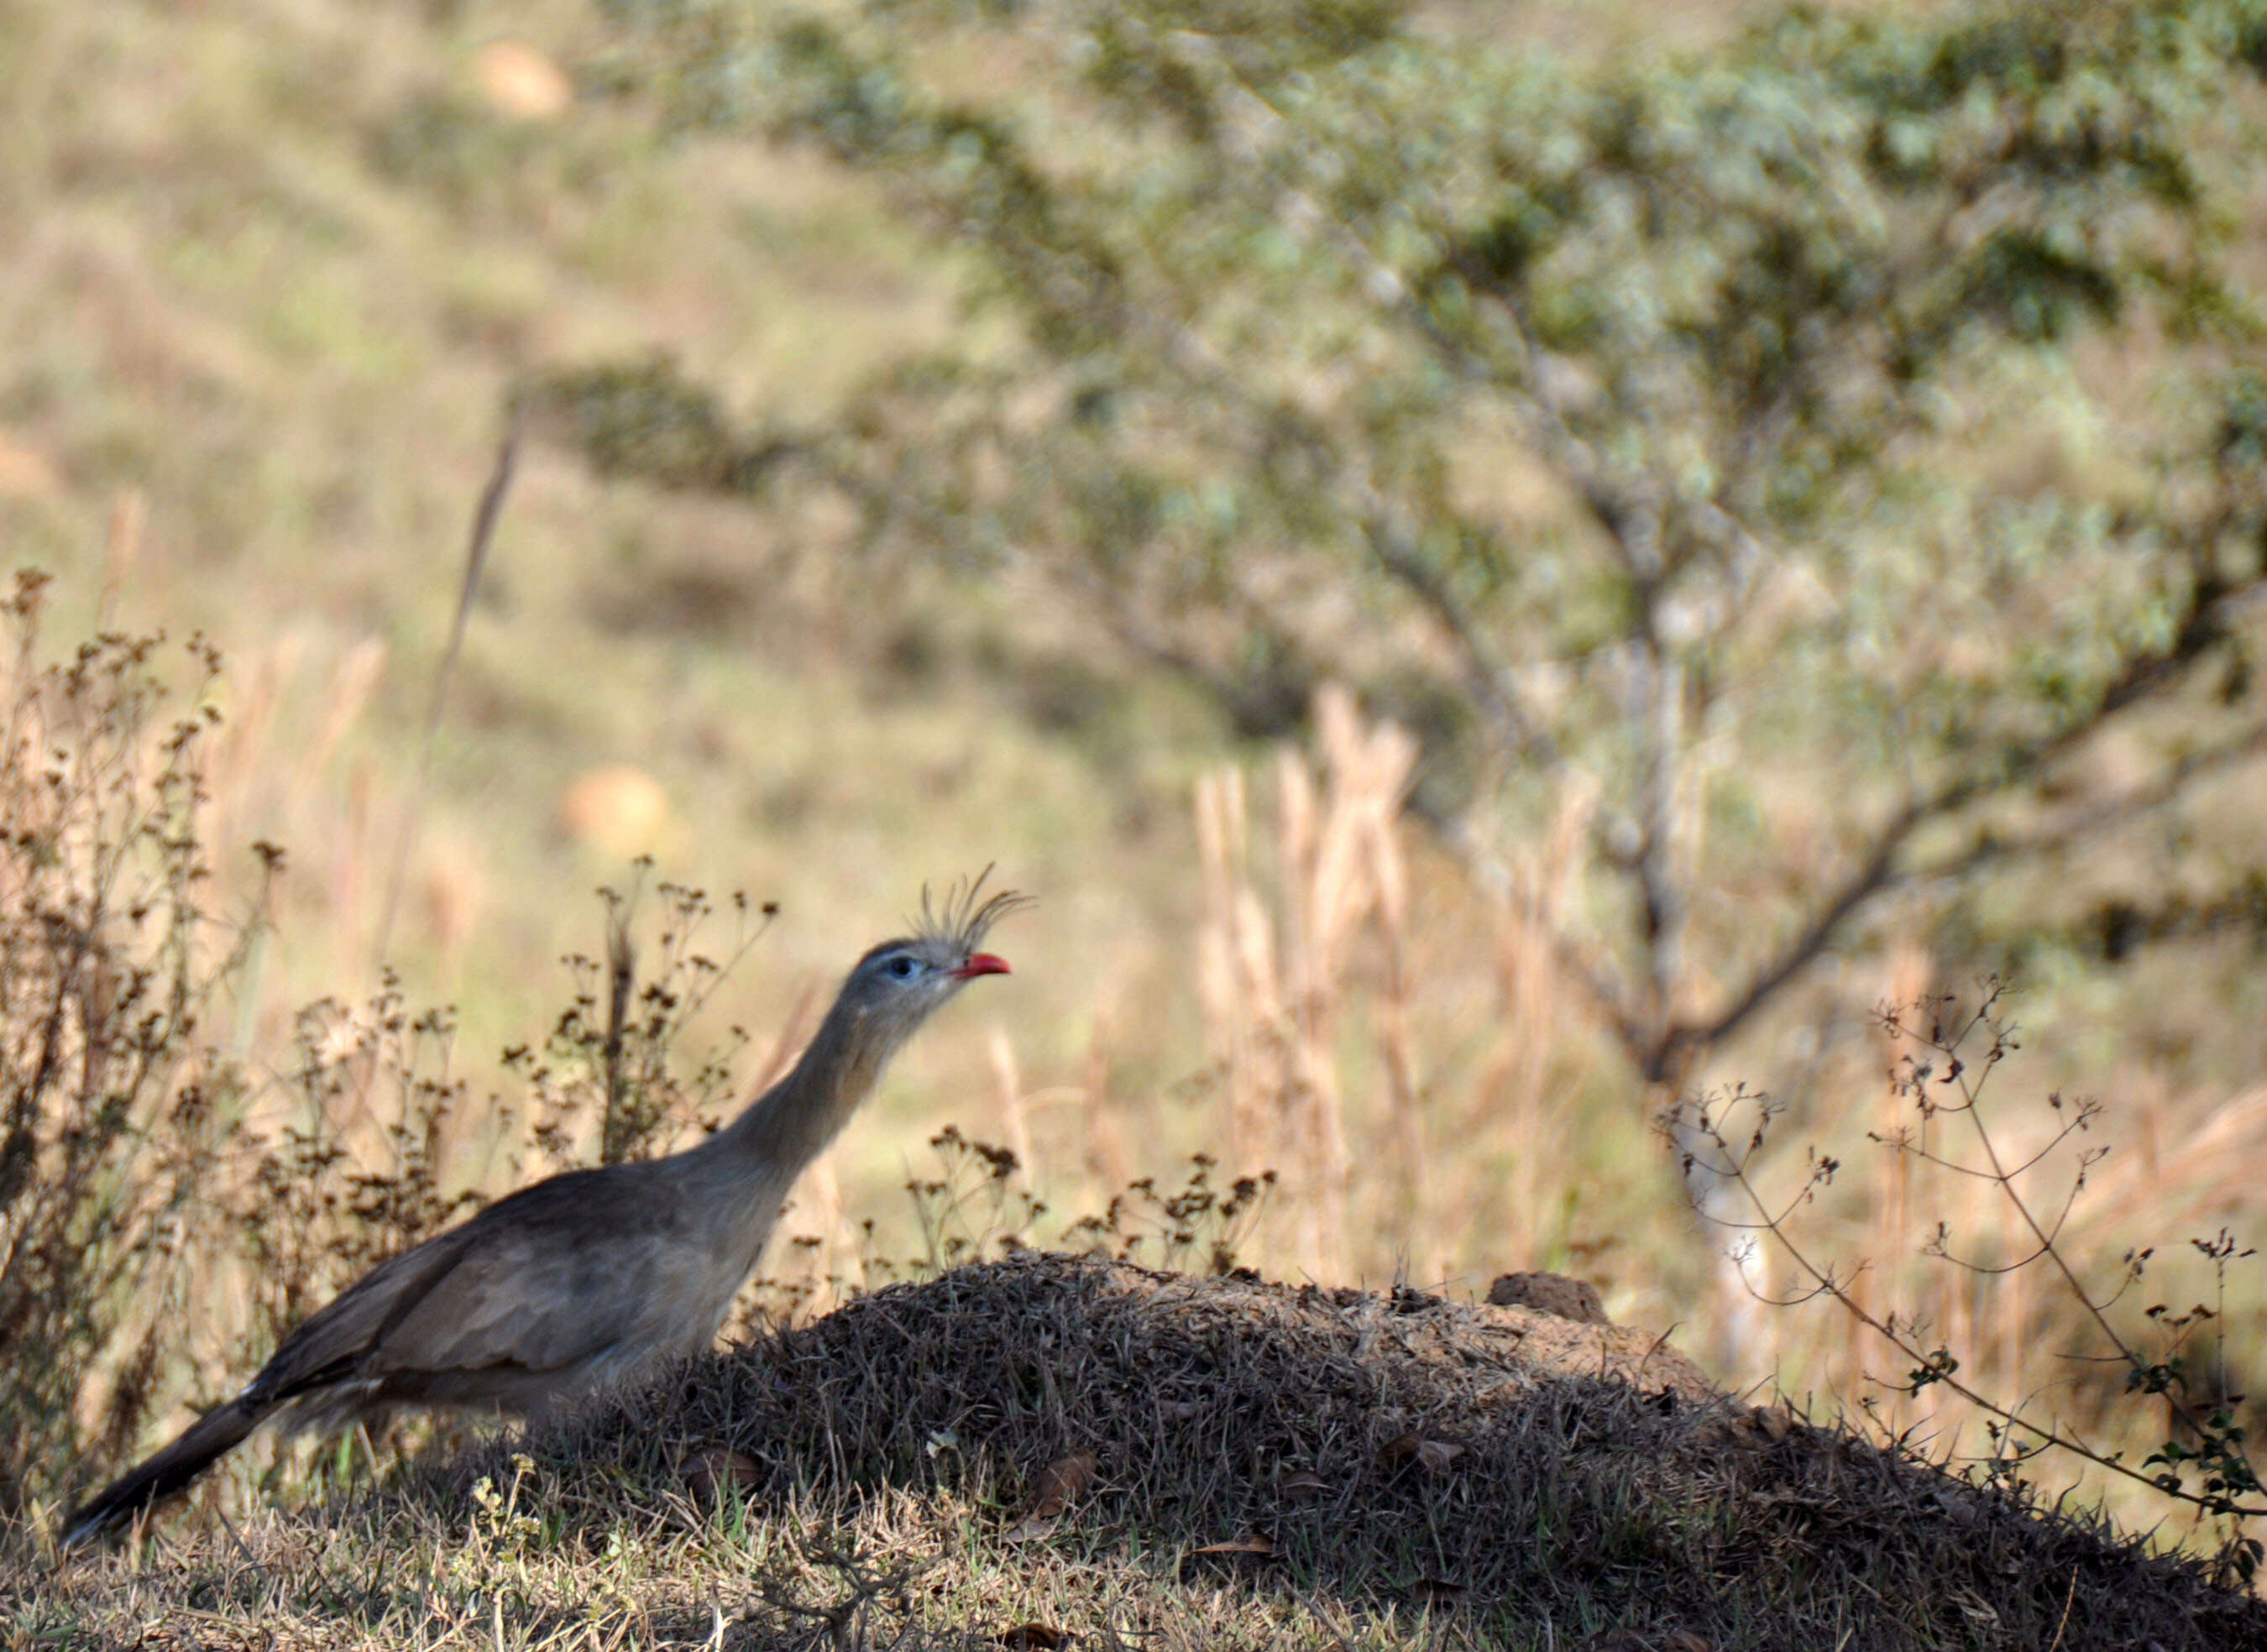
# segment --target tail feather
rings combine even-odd
[[[163,1450],[123,1475],[72,1514],[60,1543],[64,1551],[77,1549],[130,1521],[148,1509],[190,1485],[209,1465],[237,1445],[258,1426],[268,1408],[238,1400],[212,1411]]]

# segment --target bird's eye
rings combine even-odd
[[[899,955],[889,964],[889,973],[898,979],[908,979],[916,973],[917,965],[914,960],[909,956]]]

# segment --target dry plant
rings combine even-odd
[[[653,891],[660,909],[654,962],[642,983],[634,932],[651,861],[640,859],[629,893],[599,890],[606,913],[606,954],[603,961],[572,954],[563,961],[573,979],[573,997],[540,1049],[517,1044],[504,1051],[503,1064],[528,1085],[539,1115],[533,1128],[533,1143],[556,1169],[591,1162],[611,1164],[665,1153],[717,1127],[720,1107],[737,1093],[733,1066],[750,1042],[745,1030],[734,1026],[688,1074],[679,1072],[676,1057],[687,1031],[776,916],[776,903],[752,906],[744,892],[728,897],[732,930],[718,957],[701,949],[703,934],[716,910],[705,891],[663,881]]]
[[[447,646],[436,669],[414,789],[407,807],[388,876],[379,924],[377,952],[381,966],[388,960],[394,925],[429,783],[435,749],[451,679],[461,654],[470,615],[497,524],[512,485],[526,418],[525,407],[515,407],[473,516],[457,603]]]
[[[1736,1204],[1695,1200],[1705,1217],[1742,1235],[1734,1254],[1754,1291],[1776,1307],[1831,1301],[1877,1352],[1885,1346],[1906,1369],[1895,1379],[1868,1378],[1859,1349],[1838,1388],[1846,1393],[1874,1386],[1860,1402],[1897,1438],[1920,1436],[1992,1481],[2030,1478],[2035,1460],[2050,1452],[2184,1506],[2219,1529],[2216,1565],[2226,1579],[2249,1583],[2263,1554],[2247,1524],[2267,1515],[2267,1495],[2248,1448],[2242,1404],[2221,1334],[2230,1264],[2253,1257],[2225,1229],[2188,1243],[2210,1269],[2214,1301],[2180,1312],[2168,1300],[2135,1305],[2156,1248],[2129,1246],[2111,1268],[2094,1261],[2080,1201],[2112,1180],[2129,1219],[2142,1179],[2103,1176],[2102,1104],[2052,1093],[2028,1116],[2011,1115],[1991,1089],[1993,1074],[2021,1046],[1999,982],[1987,979],[1970,1000],[1937,993],[1881,1012],[1897,1060],[1889,1087],[1896,1115],[1867,1138],[1886,1155],[1888,1173],[1874,1188],[1874,1237],[1892,1260],[1844,1259],[1820,1218],[1845,1165],[1814,1144],[1791,1186],[1778,1186],[1767,1152],[1784,1109],[1769,1096],[1741,1087],[1688,1099],[1665,1111],[1662,1128],[1679,1151],[1689,1185],[1713,1183],[1735,1194]],[[1786,1288],[1753,1283],[1762,1241],[1786,1271]],[[1898,1263],[1911,1221],[1926,1225],[1915,1267]],[[2065,1362],[2059,1376],[2037,1369],[2043,1341]],[[1963,1431],[1980,1422],[1988,1448],[1963,1453]]]
[[[1239,1255],[1258,1231],[1280,1179],[1273,1170],[1236,1177],[1223,1186],[1215,1182],[1216,1160],[1203,1153],[1192,1155],[1179,1187],[1163,1191],[1154,1178],[1139,1178],[1112,1197],[1101,1214],[1082,1217],[1064,1232],[1067,1248],[1175,1271],[1193,1271],[1216,1277],[1252,1271],[1240,1267]]]
[[[796,1188],[803,1199],[789,1205],[786,1221],[796,1232],[783,1232],[767,1254],[762,1271],[744,1293],[728,1336],[808,1323],[886,1283],[934,1278],[955,1267],[1016,1253],[1034,1244],[1036,1224],[1049,1210],[1020,1176],[1022,1163],[1013,1150],[971,1137],[950,1123],[928,1140],[934,1167],[912,1174],[904,1185],[914,1221],[915,1247],[902,1257],[888,1254],[876,1218],[860,1221],[846,1244],[838,1230],[846,1225],[831,1167],[822,1159]]]
[[[219,656],[200,639],[187,644],[197,684],[185,704],[167,695],[154,665],[164,639],[106,634],[82,646],[66,664],[40,664],[37,647],[45,579],[23,573],[0,610],[18,642],[5,691],[5,747],[0,747],[0,1507],[14,1508],[68,1474],[83,1452],[115,1455],[132,1442],[150,1408],[188,1252],[207,1238],[203,1189],[246,1081],[225,1038],[230,998],[243,971],[262,902],[230,921],[210,910],[211,866],[200,833]],[[263,887],[281,853],[258,844]]]
[[[1420,1087],[1407,1021],[1407,882],[1396,829],[1416,755],[1415,742],[1391,724],[1364,727],[1346,691],[1332,685],[1317,695],[1321,778],[1290,749],[1278,757],[1273,900],[1254,869],[1249,808],[1242,771],[1223,769],[1199,783],[1196,810],[1207,902],[1198,977],[1214,1076],[1224,1099],[1230,1157],[1237,1164],[1273,1166],[1283,1180],[1288,1239],[1269,1238],[1272,1261],[1295,1261],[1324,1279],[1341,1276],[1346,1261],[1350,1166],[1339,1064],[1340,1024],[1356,978],[1359,943],[1376,942],[1381,1011],[1375,1023],[1405,1204],[1421,1197],[1426,1152]]]
[[[798,1229],[771,1251],[765,1271],[752,1283],[727,1334],[805,1325],[888,1285],[935,1280],[956,1268],[1045,1248],[1214,1276],[1242,1273],[1242,1255],[1257,1232],[1278,1179],[1273,1171],[1219,1181],[1211,1155],[1192,1155],[1178,1185],[1161,1186],[1158,1177],[1137,1178],[1112,1195],[1104,1206],[1050,1233],[1041,1226],[1052,1208],[1031,1192],[1024,1162],[1014,1148],[974,1138],[949,1123],[928,1140],[933,1164],[903,1184],[913,1220],[913,1247],[900,1256],[889,1254],[876,1218],[862,1219],[844,1245],[832,1230],[846,1224],[829,1191],[790,1216]]]
[[[464,1127],[467,1082],[454,1071],[454,1016],[446,1010],[412,1011],[397,981],[388,974],[367,1002],[352,1007],[327,998],[305,1007],[294,1018],[292,1064],[275,1097],[288,1115],[254,1135],[231,1166],[238,1184],[231,1224],[238,1238],[237,1265],[248,1272],[247,1290],[212,1292],[220,1302],[248,1297],[260,1310],[260,1324],[232,1327],[227,1341],[239,1348],[248,1334],[262,1346],[273,1342],[369,1268],[415,1244],[481,1202],[479,1185],[461,1176],[461,1145],[450,1133]]]

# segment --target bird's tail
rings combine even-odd
[[[66,1552],[85,1546],[129,1521],[160,1501],[185,1488],[212,1463],[242,1441],[262,1420],[269,1408],[238,1399],[209,1413],[165,1448],[121,1477],[71,1515],[60,1543]]]

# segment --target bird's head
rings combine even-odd
[[[842,1002],[872,1029],[903,1038],[973,978],[1011,972],[1005,960],[979,948],[991,928],[1010,912],[1031,903],[1012,890],[984,895],[987,872],[956,884],[939,903],[925,887],[914,933],[884,942],[869,951],[853,969],[842,990]]]

